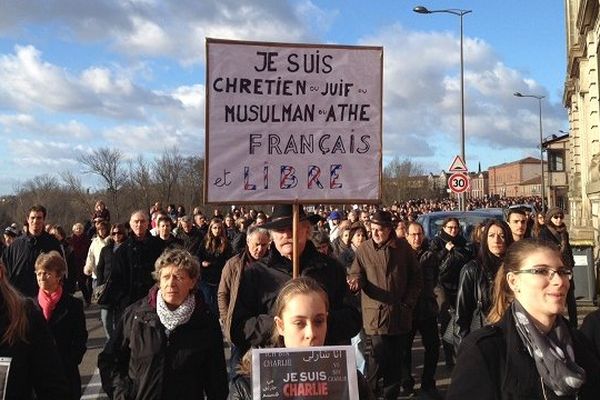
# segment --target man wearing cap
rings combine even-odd
[[[329,235],[330,241],[333,242],[339,237],[340,233],[339,225],[341,220],[342,220],[342,216],[340,212],[336,210],[335,210],[330,213],[330,214],[328,218],[329,228],[330,228]]]
[[[560,249],[566,267],[572,270],[575,264],[572,250],[569,239],[569,235],[564,222],[564,211],[558,207],[553,207],[545,215],[545,220],[539,234],[539,238],[556,244]],[[578,323],[577,318],[577,306],[575,296],[575,281],[571,280],[566,299],[570,325],[576,328]]]
[[[274,208],[270,222],[261,226],[270,230],[272,241],[268,255],[244,269],[239,285],[238,294],[233,310],[230,331],[230,336],[233,342],[243,353],[252,346],[261,346],[267,344],[272,334],[274,313],[274,303],[281,287],[292,278],[293,241],[292,230],[292,205],[278,205]],[[300,275],[311,277],[320,283],[328,294],[329,302],[328,326],[326,344],[349,344],[351,338],[360,331],[360,315],[357,309],[343,302],[349,293],[344,268],[335,260],[318,252],[310,240],[311,226],[319,217],[315,215],[307,216],[301,206],[300,208],[297,235]]]
[[[9,226],[4,229],[3,236],[4,240],[4,244],[6,247],[10,246],[19,235],[19,233],[16,228],[12,227],[13,226]]]
[[[34,272],[34,267],[35,261],[41,252],[45,253],[53,250],[61,252],[61,248],[58,240],[44,230],[47,212],[44,206],[38,205],[34,205],[29,210],[27,219],[28,225],[27,235],[19,236],[4,252],[2,256],[3,263],[6,267],[9,281],[26,296],[31,297],[37,296],[38,290],[38,286]]]
[[[373,348],[369,355],[367,379],[374,393],[378,393],[377,386],[379,378],[383,378],[383,398],[396,400],[399,394],[401,383],[401,361],[408,342],[412,324],[413,311],[423,285],[422,277],[416,255],[406,240],[401,240],[396,237],[393,228],[392,218],[390,212],[378,210],[374,213],[370,221],[372,237],[357,249],[354,261],[350,269],[349,284],[352,290],[361,289],[361,301],[363,325],[366,334],[370,336]]]

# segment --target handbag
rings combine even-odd
[[[451,317],[447,327],[443,334],[442,339],[445,342],[453,346],[457,350],[461,342],[462,338],[460,335],[460,328],[457,322],[457,311],[451,308],[448,311]],[[470,326],[469,332],[472,332],[484,326],[485,322],[485,317],[482,308],[482,297],[479,282],[477,282],[476,286],[477,306],[473,313]]]
[[[106,305],[108,302],[108,290],[110,286],[111,280],[109,275],[106,280],[102,284],[98,285],[93,289],[91,297],[91,303],[98,305]]]

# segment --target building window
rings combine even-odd
[[[564,160],[565,154],[564,150],[548,150],[548,154],[549,170],[552,172],[563,172],[565,169]]]

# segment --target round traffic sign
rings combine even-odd
[[[451,175],[448,180],[448,186],[451,191],[455,193],[462,193],[468,190],[470,185],[469,184],[469,177],[464,173],[457,172]]]

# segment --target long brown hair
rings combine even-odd
[[[20,341],[27,343],[26,335],[28,328],[27,310],[26,305],[26,300],[8,281],[6,274],[6,268],[0,259],[0,313],[7,313],[8,321],[8,325],[1,338],[0,343],[5,343],[11,346]]]
[[[557,246],[552,243],[538,239],[526,238],[513,243],[508,248],[503,260],[503,262],[498,271],[495,278],[492,301],[493,301],[491,309],[487,317],[489,323],[493,324],[499,322],[514,299],[514,294],[508,283],[507,276],[508,272],[515,272],[521,269],[523,263],[526,257],[535,252],[543,250],[552,251],[556,252],[559,257],[562,257]]]
[[[205,236],[204,241],[204,248],[209,252],[214,254],[215,253],[224,254],[229,245],[225,230],[224,224],[222,220],[218,218],[213,218],[209,224],[208,230]],[[221,224],[221,232],[220,236],[214,236],[211,230],[212,226],[216,224]]]

